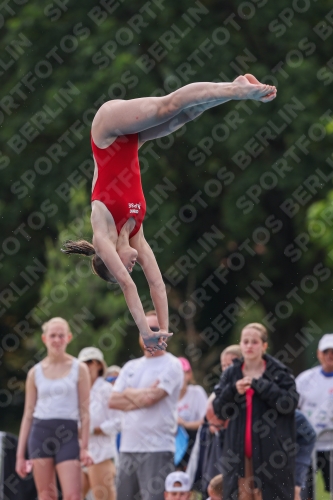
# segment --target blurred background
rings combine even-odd
[[[67,318],[75,335],[68,351],[75,356],[83,346],[94,345],[102,349],[108,364],[120,364],[139,355],[138,334],[118,287],[110,286],[91,273],[89,260],[61,255],[60,245],[68,238],[91,239],[90,196],[93,167],[90,144],[90,124],[97,109],[104,101],[166,94],[195,81],[231,81],[240,74],[252,73],[261,81],[278,86],[278,97],[269,104],[237,100],[212,109],[170,136],[145,144],[140,150],[142,180],[148,206],[144,232],[155,253],[168,288],[171,332],[170,351],[190,359],[197,381],[210,391],[219,378],[219,354],[228,344],[238,342],[242,325],[257,320],[268,327],[270,352],[293,369],[295,375],[316,363],[316,348],[321,335],[332,330],[333,213],[332,98],[333,64],[331,49],[333,37],[333,10],[328,0],[232,1],[169,1],[61,0],[50,2],[11,0],[1,5],[1,87],[0,112],[1,139],[0,156],[1,267],[0,318],[0,429],[17,432],[23,409],[26,372],[45,355],[40,338],[42,323],[54,315]],[[152,308],[148,288],[140,268],[132,272],[146,311]]]

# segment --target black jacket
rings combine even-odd
[[[253,380],[252,387],[255,392],[253,397],[252,434],[253,467],[256,484],[262,491],[263,500],[294,500],[294,460],[297,449],[295,442],[295,411],[299,397],[297,393],[294,378],[287,367],[270,355],[263,356],[267,364],[265,371],[259,379]],[[238,496],[238,477],[244,477],[244,443],[246,412],[245,396],[238,393],[236,389],[236,382],[243,377],[241,368],[243,360],[236,359],[233,363],[221,376],[213,405],[216,415],[223,420],[230,419],[226,432],[223,453],[225,473],[223,483],[224,487],[223,500],[236,500]]]
[[[212,434],[209,430],[209,425],[205,417],[204,422],[199,431],[199,453],[196,473],[195,474],[193,489],[202,493],[206,499],[208,485],[212,478],[217,475],[223,473],[221,462],[225,430],[223,429],[216,433]]]

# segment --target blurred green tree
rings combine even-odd
[[[93,165],[89,143],[90,122],[102,101],[116,98],[129,99],[150,95],[162,95],[194,81],[231,80],[240,73],[252,72],[260,79],[278,85],[278,98],[270,104],[232,102],[211,110],[169,137],[144,145],[140,151],[143,182],[148,208],[144,231],[154,250],[169,288],[170,311],[173,331],[172,350],[186,354],[192,361],[199,380],[217,364],[219,350],[238,336],[241,326],[251,320],[265,321],[269,327],[272,352],[282,352],[297,373],[314,360],[311,355],[318,337],[330,324],[331,267],[327,265],[325,249],[301,238],[307,227],[307,207],[326,197],[331,188],[332,160],[328,128],[333,123],[330,109],[332,74],[331,69],[330,28],[325,17],[331,8],[328,1],[308,3],[301,9],[286,0],[276,3],[199,1],[111,3],[88,0],[74,5],[35,2],[18,5],[6,11],[1,43],[2,55],[1,146],[0,150],[2,243],[1,258],[1,320],[2,352],[0,401],[10,419],[21,408],[22,396],[19,386],[37,346],[31,340],[39,330],[36,309],[72,271],[78,286],[67,283],[68,299],[52,304],[52,313],[86,316],[79,325],[74,351],[94,338],[98,342],[113,331],[115,317],[129,336],[117,336],[114,350],[105,348],[107,360],[124,359],[135,352],[135,343],[126,342],[135,331],[127,318],[122,297],[92,276],[77,278],[81,263],[57,254],[61,238],[58,233],[75,227],[76,206],[87,216]],[[149,291],[139,270],[133,274],[145,302]],[[89,234],[88,221],[84,219],[84,231]],[[290,12],[289,21],[282,13]]]

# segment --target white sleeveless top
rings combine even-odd
[[[79,414],[78,383],[79,375],[79,368],[80,362],[74,357],[71,369],[67,376],[56,379],[50,379],[45,377],[42,369],[41,362],[35,365],[35,383],[37,390],[37,400],[33,415],[36,418],[45,420],[48,419],[67,419],[79,421]]]

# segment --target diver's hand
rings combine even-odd
[[[157,332],[153,331],[149,329],[148,332],[142,332],[141,334],[146,350],[152,354],[158,350],[165,350],[167,346],[167,340],[174,334],[161,329]]]

